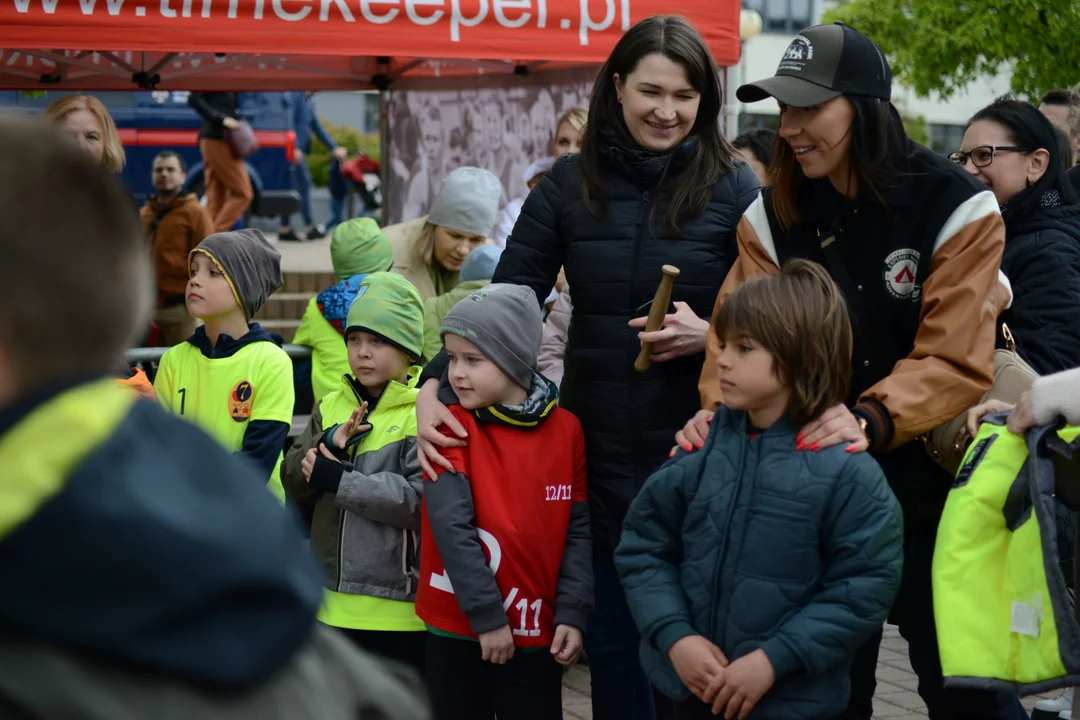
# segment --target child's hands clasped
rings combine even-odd
[[[578,628],[568,625],[557,625],[550,651],[558,663],[565,666],[572,666],[579,658],[583,644],[582,632]]]
[[[496,664],[505,664],[511,660],[514,654],[514,645],[513,636],[509,624],[495,630],[479,634],[479,638],[483,660]]]
[[[345,449],[347,444],[354,436],[364,433],[371,429],[371,424],[362,422],[368,410],[368,404],[365,400],[359,408],[353,411],[348,421],[339,425],[333,435],[332,440],[336,449]]]
[[[680,639],[670,648],[668,655],[679,677],[695,696],[704,701],[707,689],[719,679],[721,683],[728,665],[728,660],[722,651],[714,644],[701,635],[692,635]]]
[[[702,699],[707,703],[711,702],[714,715],[724,714],[725,720],[745,719],[765,694],[771,689],[775,682],[775,672],[764,650],[759,649],[733,662],[721,674],[710,681]]]

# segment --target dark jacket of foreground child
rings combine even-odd
[[[668,650],[681,638],[699,633],[718,646],[731,661],[763,648],[775,671],[776,683],[755,707],[752,717],[786,720],[832,717],[845,710],[850,692],[849,668],[854,652],[885,620],[899,587],[902,567],[902,521],[899,506],[876,462],[866,453],[846,453],[843,444],[815,452],[796,451],[796,427],[782,419],[761,434],[748,434],[747,413],[718,408],[704,450],[680,455],[651,476],[631,506],[615,556],[632,614],[642,634],[642,663],[655,686],[670,697],[685,699],[690,696],[667,657]]]

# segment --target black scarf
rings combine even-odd
[[[673,149],[665,152],[653,152],[642,147],[632,140],[625,139],[619,131],[608,128],[601,128],[599,135],[600,140],[598,147],[599,155],[619,172],[643,187],[654,187],[667,170],[668,179],[679,174],[686,165],[696,148],[698,141],[696,136],[689,136]]]
[[[554,383],[538,373],[534,373],[533,380],[526,399],[521,405],[510,406],[498,404],[471,411],[483,425],[489,423],[522,429],[529,429],[537,427],[547,419],[558,404],[558,388]],[[439,400],[445,404],[460,404],[448,380],[448,372],[444,372],[439,389]]]

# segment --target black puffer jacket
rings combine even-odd
[[[561,405],[578,415],[585,433],[589,492],[593,523],[594,553],[598,560],[610,560],[630,503],[648,476],[666,460],[676,432],[701,406],[696,382],[703,366],[704,353],[655,364],[645,374],[632,368],[641,346],[629,321],[646,313],[660,281],[662,265],[671,264],[682,270],[675,282],[672,302],[685,301],[700,318],[709,318],[720,287],[737,253],[735,230],[745,209],[758,194],[759,182],[748,166],[740,163],[716,183],[710,204],[700,217],[681,224],[679,238],[667,225],[667,206],[631,172],[610,167],[605,186],[609,197],[606,214],[597,220],[582,201],[580,163],[576,154],[562,157],[528,197],[492,281],[531,286],[539,298],[547,297],[561,265],[573,290],[573,311],[564,362]]]
[[[1080,205],[1068,205],[1054,208],[1039,210],[1022,219],[1007,223],[1007,239],[1001,268],[1010,280],[1014,297],[1011,307],[1003,313],[1002,319],[1009,327],[1016,339],[1021,354],[1041,376],[1080,366]]]

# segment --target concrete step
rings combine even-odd
[[[289,293],[307,293],[313,295],[318,293],[337,282],[337,276],[331,272],[301,272],[285,271],[283,275],[284,285],[280,292]]]

